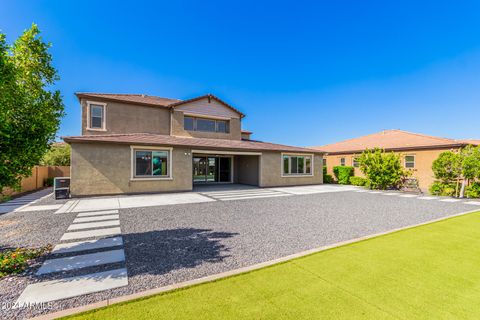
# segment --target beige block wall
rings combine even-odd
[[[87,130],[87,101],[104,103],[101,100],[81,99],[82,117],[82,135],[116,134],[129,133],[149,133],[170,135],[170,110],[166,108],[161,107],[145,106],[114,102],[106,102],[106,131],[92,130]]]
[[[427,191],[435,179],[432,169],[431,169],[433,161],[443,152],[452,149],[432,149],[428,150],[419,150],[400,152],[395,153],[400,154],[402,161],[402,165],[404,165],[404,157],[407,155],[415,155],[415,167],[412,171],[412,177],[418,179],[420,188],[425,192]],[[348,166],[352,166],[354,154],[346,154],[344,155],[326,155],[327,163],[327,173],[333,176],[333,167],[340,165],[341,158],[345,158],[346,164]],[[361,172],[359,168],[355,168],[355,176],[364,176]]]
[[[236,183],[244,184],[258,186],[259,184],[259,162],[260,156],[248,155],[242,155],[240,156],[235,156],[234,161],[234,174]]]
[[[241,120],[238,118],[230,118],[230,133],[201,132],[197,131],[188,131],[184,130],[184,116],[183,112],[175,110],[172,114],[172,123],[171,121],[172,129],[171,134],[175,136],[216,139],[241,140]]]
[[[110,194],[133,193],[149,193],[171,191],[184,191],[192,189],[192,161],[190,149],[180,148],[173,148],[172,157],[172,180],[149,180],[135,181],[131,180],[131,148],[127,145],[100,144],[72,143],[71,167],[71,196],[103,195]]]
[[[308,176],[282,177],[282,170],[281,166],[282,160],[282,152],[262,152],[262,156],[260,168],[261,168],[261,174],[260,187],[286,186],[316,184],[322,184],[323,182],[322,164],[323,156],[318,154],[314,155],[314,159],[313,168],[314,176]]]

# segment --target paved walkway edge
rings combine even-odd
[[[308,250],[272,260],[237,269],[179,283],[135,293],[128,295],[113,298],[78,307],[64,310],[32,318],[38,320],[47,320],[60,318],[87,311],[137,299],[151,296],[169,291],[188,287],[217,280],[223,278],[250,272],[266,267],[285,262],[294,259],[306,256],[331,249],[366,240],[400,231],[425,225],[480,211],[479,209],[476,209],[427,221],[417,224],[407,226],[369,235]]]

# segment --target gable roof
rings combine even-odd
[[[203,99],[213,99],[229,108],[230,109],[239,114],[241,118],[245,117],[245,114],[244,114],[237,109],[212,94],[208,94],[186,100],[175,102],[168,106],[174,108],[184,104],[196,101]]]
[[[403,150],[424,149],[446,147],[459,147],[467,144],[458,140],[432,136],[395,129],[392,130],[386,130],[372,134],[335,143],[316,147],[309,147],[315,149],[320,149],[330,154],[341,153],[350,153],[361,152],[366,149],[371,149],[376,147],[388,150]]]
[[[210,148],[217,150],[234,150],[257,151],[275,151],[294,152],[322,154],[323,152],[319,150],[314,150],[306,148],[283,145],[252,140],[238,140],[216,139],[181,137],[165,135],[141,133],[135,134],[117,134],[101,135],[79,136],[61,137],[66,143],[103,143],[130,144],[153,146],[151,145],[168,146],[178,146],[193,147],[201,149]]]
[[[172,108],[188,103],[203,99],[213,99],[220,103],[224,105],[228,108],[239,114],[242,119],[245,115],[237,109],[212,94],[208,94],[197,97],[191,99],[183,100],[159,97],[142,94],[124,94],[102,93],[76,92],[75,94],[79,99],[84,98],[94,98],[110,101],[118,102],[122,102],[134,104]]]

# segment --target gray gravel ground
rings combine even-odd
[[[307,195],[243,200],[128,209],[120,210],[120,218],[125,247],[129,286],[99,293],[54,302],[52,311],[74,307],[104,299],[189,280],[266,261],[313,248],[446,216],[475,209],[477,207],[460,203],[449,203],[375,194],[348,192]],[[7,221],[0,229],[1,245],[56,243],[73,219],[77,214],[55,215],[51,212],[19,213],[0,218],[0,223]],[[8,280],[0,281],[0,293],[2,301],[14,301],[31,278],[19,276],[19,280],[9,280],[16,285],[4,285]],[[23,311],[16,312],[4,311],[2,318],[21,318],[41,314],[41,311]],[[82,272],[96,272],[103,268],[91,268]],[[9,225],[14,222],[18,228]]]

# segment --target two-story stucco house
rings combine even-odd
[[[319,184],[323,183],[322,170],[322,151],[250,140],[251,132],[242,131],[243,113],[211,94],[184,101],[144,95],[128,94],[77,93],[82,111],[82,135],[62,138],[72,146],[71,165],[71,196],[100,195],[130,193],[147,193],[191,190],[195,184],[234,183],[253,185],[262,187]]]

